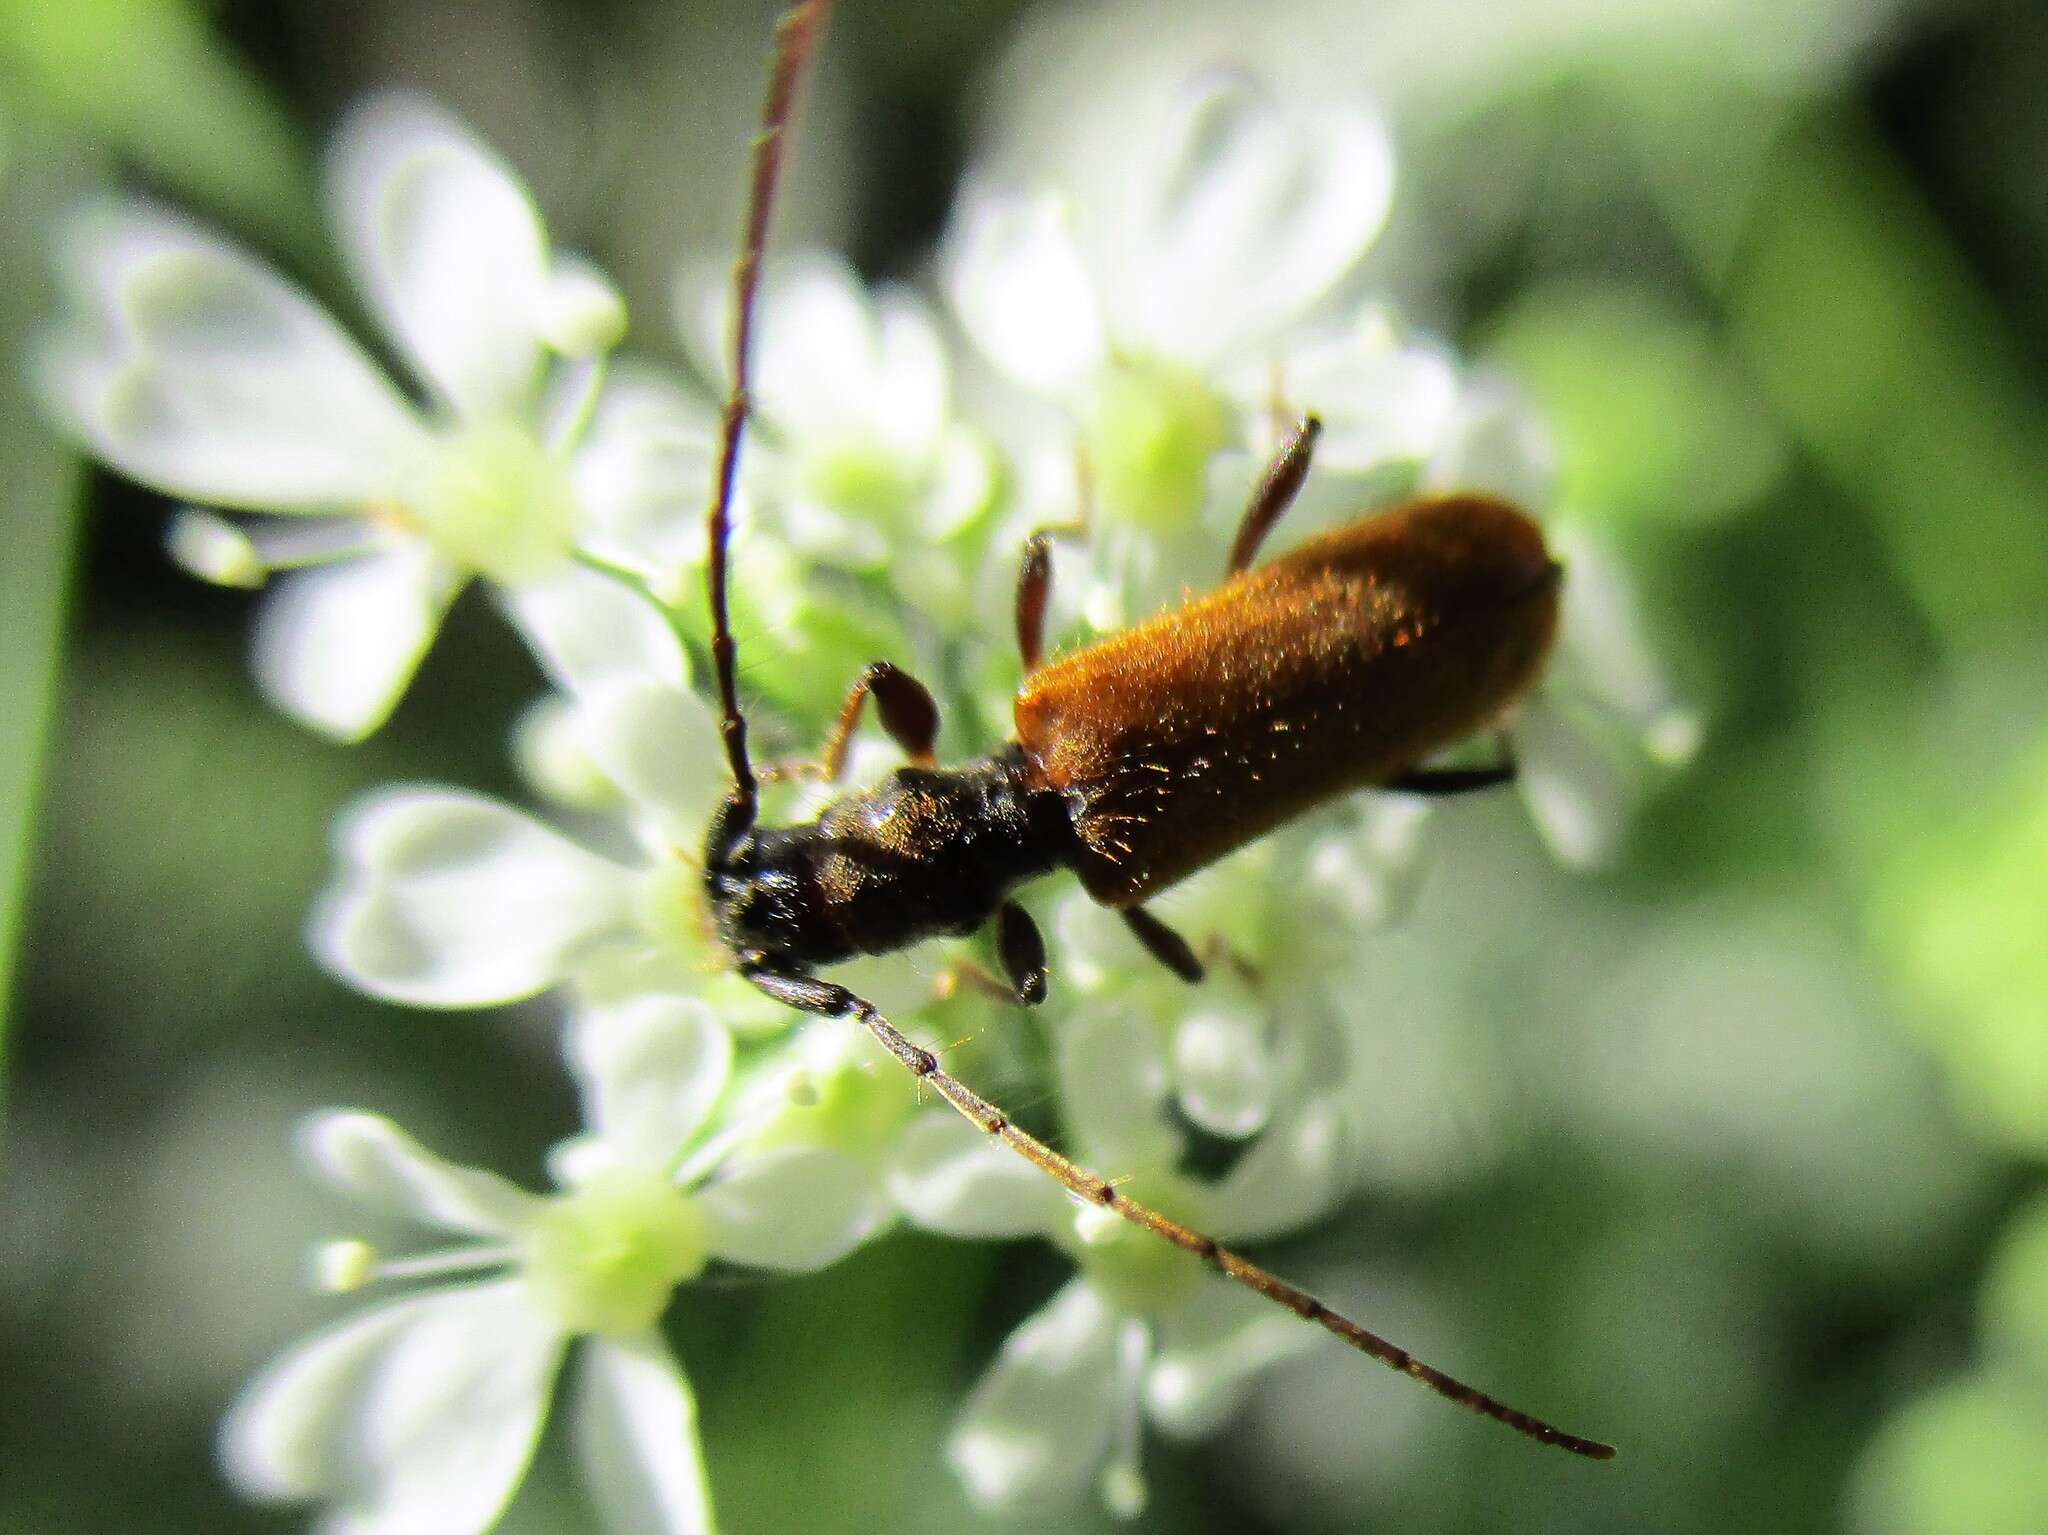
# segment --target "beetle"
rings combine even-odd
[[[732,356],[708,524],[707,579],[720,734],[733,782],[706,835],[702,879],[718,935],[738,973],[768,996],[813,1016],[856,1019],[910,1072],[976,1125],[1060,1181],[1074,1196],[1134,1223],[1445,1397],[1550,1445],[1603,1461],[1614,1448],[1560,1429],[1447,1375],[1214,1240],[1134,1200],[1021,1128],[851,990],[816,974],[821,966],[997,924],[997,952],[1018,1003],[1037,1004],[1046,994],[1046,947],[1013,891],[1056,870],[1072,871],[1092,898],[1116,910],[1152,956],[1190,983],[1203,973],[1192,946],[1144,908],[1147,898],[1316,805],[1365,786],[1454,795],[1506,782],[1513,766],[1431,770],[1419,763],[1496,720],[1537,680],[1554,638],[1562,573],[1533,522],[1508,503],[1480,495],[1425,496],[1326,533],[1261,567],[1256,554],[1306,480],[1319,426],[1305,418],[1258,485],[1234,538],[1222,586],[1167,613],[1048,663],[1041,644],[1052,575],[1047,535],[1028,540],[1016,594],[1016,630],[1026,676],[1014,702],[1016,738],[990,754],[952,769],[936,765],[937,708],[929,692],[902,668],[877,660],[856,679],[823,753],[822,773],[835,780],[869,701],[910,764],[832,801],[809,823],[764,825],[740,702],[727,587],[731,509],[738,457],[750,410],[750,340],[760,272],[796,89],[830,9],[830,0],[798,0],[782,16],[751,172],[742,249],[733,274]]]

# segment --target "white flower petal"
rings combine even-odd
[[[523,1476],[542,1428],[565,1339],[515,1280],[445,1292],[398,1335],[366,1385],[356,1418],[350,1482],[321,1526],[322,1535],[472,1535],[494,1525]]]
[[[730,1079],[733,1054],[732,1037],[706,1004],[689,998],[646,996],[602,1006],[581,1005],[569,1024],[567,1050],[583,1093],[586,1123],[611,1159],[625,1165],[660,1168],[685,1147],[707,1119]]]
[[[1425,347],[1400,345],[1377,313],[1368,312],[1359,323],[1319,341],[1286,349],[1279,366],[1279,383],[1289,408],[1318,415],[1324,429],[1315,449],[1317,470],[1365,472],[1392,461],[1428,460],[1444,443],[1454,423],[1459,387],[1455,365],[1445,353]],[[1234,394],[1249,404],[1263,403],[1273,390],[1274,369],[1262,362],[1231,378]]]
[[[1345,1154],[1342,1116],[1332,1099],[1317,1099],[1295,1107],[1273,1123],[1222,1181],[1205,1192],[1200,1225],[1214,1236],[1241,1242],[1259,1241],[1294,1231],[1325,1215],[1342,1195]]]
[[[1275,1362],[1309,1351],[1325,1341],[1318,1330],[1260,1297],[1221,1280],[1206,1279],[1182,1306],[1160,1320],[1158,1346],[1145,1381],[1146,1412],[1158,1425],[1170,1433],[1189,1438],[1213,1433],[1236,1407],[1254,1374]]]
[[[1697,720],[1677,698],[1663,666],[1650,643],[1636,597],[1618,560],[1604,547],[1579,529],[1567,525],[1549,529],[1550,546],[1567,571],[1556,658],[1550,675],[1559,689],[1591,698],[1642,732],[1644,749],[1659,762],[1681,766],[1697,743]]]
[[[678,388],[658,369],[628,361],[613,364],[569,467],[584,521],[579,542],[593,554],[656,581],[678,586],[681,572],[702,563],[705,555],[705,516],[716,458],[716,423],[709,406]],[[743,505],[735,511],[741,525],[750,523]]]
[[[715,1523],[698,1432],[695,1399],[674,1358],[656,1334],[626,1337],[594,1337],[588,1341],[577,1377],[572,1432],[586,1487],[604,1523],[614,1535],[710,1535]]]
[[[943,434],[934,478],[920,515],[919,532],[934,543],[950,538],[991,507],[997,496],[1002,468],[991,440],[976,430],[956,428]],[[971,583],[973,573],[959,570],[957,553],[946,553],[942,556],[945,572],[937,579],[958,584],[965,590]],[[922,552],[914,548],[897,550],[899,567]],[[898,590],[911,594],[920,588],[898,579]]]
[[[1279,102],[1239,77],[1211,76],[1190,88],[1153,155],[1133,155],[1134,197],[1128,236],[1104,252],[1117,302],[1118,331],[1160,353],[1203,364],[1256,343],[1321,300],[1377,237],[1392,203],[1393,155],[1386,129],[1374,115],[1351,103],[1316,110]]]
[[[1628,770],[1638,745],[1623,738],[1624,725],[1586,709],[1567,710],[1561,701],[1540,691],[1523,706],[1511,732],[1517,761],[1517,786],[1551,852],[1563,863],[1578,867],[1596,867],[1611,861],[1619,849],[1629,813],[1640,792],[1639,775]]]
[[[60,262],[76,312],[42,338],[33,369],[47,408],[119,471],[170,494],[220,506],[278,510],[323,510],[393,495],[432,446],[424,426],[357,346],[302,294],[235,249],[171,215],[135,205],[96,206],[72,218],[62,236]]]
[[[538,331],[547,344],[565,357],[580,358],[608,350],[621,342],[627,330],[627,316],[623,297],[604,274],[585,261],[574,257],[558,260],[549,276],[537,320]]]
[[[1111,910],[1090,899],[1076,886],[1057,898],[1051,926],[1061,963],[1060,982],[1088,995],[1110,989],[1130,974],[1136,950],[1129,930]]]
[[[591,688],[576,703],[575,726],[591,758],[637,808],[652,815],[658,832],[669,844],[695,851],[701,844],[712,815],[727,791],[723,750],[710,704],[689,689],[633,680]]]
[[[810,560],[858,571],[878,570],[887,563],[894,547],[886,531],[865,515],[851,515],[829,502],[795,494],[779,508],[778,530],[791,547]]]
[[[498,589],[509,616],[556,685],[569,693],[621,679],[643,679],[679,688],[688,682],[688,666],[678,637],[664,614],[647,596],[623,581],[576,564],[565,564],[546,579]]]
[[[536,698],[520,714],[512,727],[512,757],[524,782],[541,796],[560,807],[595,813],[614,813],[622,803],[618,790],[591,759],[576,724],[572,701],[559,694],[549,693]]]
[[[298,572],[278,582],[261,609],[252,644],[257,683],[276,707],[298,720],[343,741],[358,741],[382,725],[402,696],[462,582],[454,570],[423,544],[405,541],[351,560]]]
[[[793,437],[842,432],[849,421],[862,422],[872,410],[881,381],[873,314],[858,278],[842,260],[818,252],[783,261],[770,270],[762,291],[756,362],[756,391],[761,414]]]
[[[1423,833],[1434,811],[1429,799],[1421,795],[1386,793],[1365,796],[1355,808],[1339,820],[1340,829],[1316,840],[1304,874],[1318,904],[1327,903],[1350,920],[1327,935],[1347,948],[1355,948],[1357,927],[1382,927],[1408,912],[1421,886],[1425,866]],[[1352,955],[1332,956],[1343,962]]]
[[[426,1226],[478,1236],[504,1237],[522,1230],[542,1201],[492,1172],[451,1163],[430,1152],[388,1118],[356,1111],[329,1111],[310,1117],[300,1129],[300,1146],[312,1165],[335,1190],[371,1210],[410,1219]]]
[[[733,274],[729,261],[700,259],[690,262],[677,276],[673,290],[673,321],[695,375],[722,393],[729,384]]]
[[[551,315],[551,276],[542,223],[528,195],[507,167],[454,120],[421,98],[394,93],[373,98],[352,112],[330,151],[330,208],[336,227],[377,310],[422,376],[464,415],[488,415],[519,406],[536,381],[542,355],[541,328]]]
[[[998,1238],[1047,1233],[1071,1212],[1066,1195],[1051,1178],[953,1113],[924,1114],[905,1130],[892,1158],[887,1178],[890,1195],[914,1223],[931,1230],[962,1238]]]
[[[1520,392],[1504,380],[1492,378],[1470,382],[1462,393],[1447,436],[1423,475],[1424,486],[1432,489],[1489,491],[1527,507],[1542,507],[1548,503],[1555,480],[1555,450],[1541,422]]]
[[[1111,1011],[1098,1005],[1062,1025],[1057,1042],[1057,1066],[1064,1110],[1076,1144],[1099,1164],[1115,1166],[1170,1165],[1179,1151],[1179,1137],[1161,1112],[1171,1083],[1152,1025],[1141,1017]]]
[[[785,437],[800,442],[855,443],[922,463],[934,456],[946,418],[949,390],[945,349],[924,301],[909,289],[891,288],[873,297],[850,266],[838,256],[811,251],[779,261],[767,271],[761,294],[755,363],[755,394],[759,413]],[[681,302],[693,349],[709,376],[724,381],[730,319],[730,282],[708,271],[686,288]]]
[[[505,1281],[452,1288],[402,1302],[334,1330],[289,1353],[249,1387],[227,1421],[222,1448],[230,1474],[259,1496],[326,1497],[334,1504],[319,1525],[324,1535],[477,1535],[496,1521],[524,1472],[541,1428],[564,1339],[530,1302],[521,1283]]]
[[[1076,1279],[1007,1339],[997,1360],[976,1387],[947,1446],[947,1456],[974,1502],[989,1510],[1065,1500],[1080,1495],[1090,1485],[1117,1426],[1117,1330],[1113,1314],[1089,1285]]]
[[[250,1497],[277,1500],[314,1499],[337,1488],[341,1482],[351,1414],[366,1377],[390,1343],[436,1297],[413,1297],[370,1310],[326,1329],[288,1350],[245,1386],[221,1426],[220,1454],[227,1477]]]
[[[341,874],[316,911],[308,933],[316,955],[342,979],[374,995],[415,1005],[449,1007],[491,1005],[532,995],[562,980],[580,949],[596,936],[629,920],[633,886],[625,871],[577,846],[520,812],[480,796],[450,790],[402,789],[369,798],[345,815],[336,832]]]
[[[878,391],[870,406],[878,433],[896,453],[912,459],[928,458],[937,451],[948,413],[949,383],[946,350],[932,315],[921,297],[908,289],[890,287],[876,298],[874,319]]]
[[[1209,1007],[1191,1013],[1176,1026],[1173,1038],[1174,1068],[1181,1106],[1198,1126],[1218,1136],[1239,1139],[1252,1135],[1264,1126],[1272,1109],[1275,1086],[1271,1047],[1263,1020],[1245,1011]]]
[[[727,1175],[697,1191],[696,1202],[709,1221],[711,1249],[716,1256],[736,1264],[798,1272],[822,1268],[838,1260],[878,1228],[886,1212],[872,1174],[858,1163],[834,1151],[813,1147],[786,1147],[732,1164]]]
[[[1071,400],[1081,383],[1106,361],[1107,346],[1093,285],[1084,266],[1063,203],[1052,197],[1025,199],[971,187],[963,193],[947,241],[943,279],[949,301],[972,341],[996,367],[1029,389]]]

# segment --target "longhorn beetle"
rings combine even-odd
[[[1112,1211],[1441,1395],[1541,1441],[1593,1459],[1612,1458],[1612,1446],[1568,1433],[1441,1372],[1209,1237],[1135,1201],[1013,1123],[851,990],[816,976],[819,967],[997,923],[999,956],[1020,1004],[1039,1003],[1047,988],[1043,940],[1013,890],[1056,869],[1072,870],[1092,898],[1117,910],[1143,947],[1185,981],[1199,981],[1203,968],[1189,944],[1142,906],[1148,897],[1317,804],[1363,786],[1452,795],[1505,782],[1512,766],[1439,771],[1417,767],[1437,750],[1492,723],[1535,681],[1553,641],[1561,573],[1532,522],[1508,504],[1471,494],[1421,498],[1325,534],[1261,568],[1252,560],[1305,480],[1319,425],[1306,418],[1266,473],[1240,523],[1221,588],[1157,618],[1044,665],[1041,642],[1052,568],[1044,534],[1027,542],[1015,607],[1025,679],[1015,701],[1015,740],[957,769],[936,767],[937,706],[924,686],[888,661],[874,661],[856,679],[823,754],[826,776],[836,778],[868,699],[912,764],[832,802],[809,824],[763,826],[736,685],[736,648],[727,602],[730,511],[740,445],[748,420],[751,335],[767,234],[797,87],[831,7],[830,0],[798,0],[783,15],[750,171],[743,243],[734,271],[730,376],[708,522],[708,591],[722,742],[733,782],[706,835],[703,877],[718,933],[739,973],[767,995],[807,1014],[855,1019],[921,1082],[1084,1201]]]

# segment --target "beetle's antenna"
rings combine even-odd
[[[757,134],[753,142],[742,248],[734,269],[729,391],[723,407],[721,443],[708,520],[707,580],[711,622],[711,648],[720,701],[720,729],[734,782],[735,797],[750,811],[758,793],[746,745],[746,725],[737,698],[736,647],[729,614],[728,583],[730,517],[740,445],[750,411],[750,352],[759,281],[797,87],[828,18],[833,0],[797,0],[783,15],[775,29],[775,55]]]
[[[1086,1169],[1011,1122],[999,1109],[942,1069],[933,1054],[912,1043],[870,1007],[862,1007],[860,1019],[884,1046],[971,1122],[1058,1180],[1078,1199],[1104,1208],[1195,1256],[1217,1272],[1329,1331],[1346,1343],[1449,1400],[1506,1425],[1535,1440],[1596,1461],[1614,1458],[1614,1446],[1570,1433],[1510,1405],[1430,1365],[1210,1237],[1126,1196],[1106,1179]]]
[[[1013,1123],[1001,1110],[945,1071],[934,1054],[903,1036],[873,1005],[841,986],[810,977],[756,971],[744,972],[765,993],[802,1010],[826,1017],[854,1016],[900,1063],[984,1133],[1000,1141],[1058,1181],[1080,1201],[1106,1209],[1196,1257],[1223,1276],[1258,1293],[1446,1399],[1499,1422],[1535,1440],[1596,1461],[1614,1458],[1613,1445],[1569,1433],[1448,1375],[1211,1238],[1123,1194],[1110,1181],[1085,1168]]]

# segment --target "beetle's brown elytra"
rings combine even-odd
[[[1147,897],[1316,805],[1365,786],[1450,795],[1506,782],[1513,768],[1428,769],[1430,756],[1500,719],[1537,679],[1554,637],[1560,573],[1533,522],[1502,501],[1471,495],[1424,497],[1317,537],[1262,567],[1252,562],[1307,477],[1319,424],[1306,418],[1265,475],[1242,519],[1220,588],[1150,621],[1040,666],[1052,567],[1044,534],[1027,543],[1014,615],[1026,676],[1016,700],[1016,740],[953,769],[935,765],[938,707],[921,683],[885,660],[859,673],[821,760],[834,780],[869,699],[911,764],[831,802],[811,823],[760,825],[758,781],[747,750],[727,592],[730,512],[737,459],[750,411],[750,342],[759,276],[796,88],[830,9],[830,0],[797,0],[782,17],[752,168],[742,252],[735,266],[731,376],[707,531],[711,649],[732,786],[705,837],[706,896],[733,966],[765,994],[818,1017],[851,1018],[967,1119],[1055,1178],[1077,1198],[1111,1211],[1438,1393],[1541,1442],[1604,1461],[1614,1448],[1558,1429],[1438,1370],[1209,1237],[1142,1204],[1022,1129],[850,990],[815,973],[823,966],[997,923],[997,950],[1018,1003],[1033,1005],[1046,995],[1046,948],[1014,891],[1029,880],[1070,869],[1158,960],[1189,982],[1203,973],[1192,947],[1142,906]]]
[[[1028,676],[1016,699],[1014,720],[1034,781],[1067,796],[1080,852],[1073,867],[1091,898],[1118,908],[1131,906],[1321,803],[1359,789],[1389,783],[1441,748],[1487,727],[1530,686],[1548,652],[1556,628],[1558,573],[1533,523],[1507,504],[1475,495],[1423,499],[1332,531],[1165,614],[1064,657]]]

